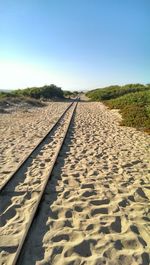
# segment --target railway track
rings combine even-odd
[[[25,157],[18,165],[18,166],[14,172],[7,178],[6,177],[6,181],[5,179],[0,186],[0,192],[4,189],[6,185],[10,182],[11,178],[13,178],[13,177],[19,170],[27,160],[28,159],[30,158],[33,153],[41,144],[52,131],[57,125],[62,117],[64,116],[62,115],[66,115],[65,114],[71,106],[74,103],[72,102],[65,110],[62,114],[58,119],[52,126],[45,135],[36,145],[26,157],[25,155]]]
[[[0,201],[2,202],[0,208],[0,236],[1,264],[13,265],[17,264],[18,259],[20,255],[25,241],[40,204],[41,200],[54,167],[71,123],[78,102],[78,98],[77,100],[69,105],[69,106],[50,130],[18,167],[8,180],[3,185],[0,190]]]

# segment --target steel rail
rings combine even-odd
[[[24,245],[26,239],[31,226],[35,217],[37,211],[40,205],[41,200],[43,196],[47,185],[49,180],[51,179],[51,175],[56,162],[59,155],[59,154],[64,142],[68,131],[74,114],[78,103],[78,99],[77,98],[77,102],[72,102],[76,105],[73,108],[73,109],[69,118],[68,123],[65,130],[64,135],[61,141],[59,146],[57,148],[55,153],[54,158],[51,165],[49,169],[49,171],[45,179],[45,184],[44,182],[43,188],[40,192],[40,193],[35,206],[33,210],[29,220],[27,224],[26,229],[23,235],[21,240],[20,241],[16,252],[12,262],[12,265],[17,265],[17,262],[21,254],[22,249]],[[71,105],[72,107],[72,104]]]
[[[26,162],[30,157],[42,143],[52,131],[57,125],[63,117],[73,104],[76,101],[73,101],[65,110],[55,123],[54,123],[50,129],[42,139],[40,139],[40,140],[37,144],[27,156],[25,156],[25,158],[21,161],[16,169],[2,185],[0,188],[0,192],[2,191],[15,175]]]

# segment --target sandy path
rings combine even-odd
[[[26,245],[25,254],[21,257],[20,265],[37,264],[76,265],[82,264],[99,265],[103,264],[114,265],[122,264],[129,265],[149,265],[150,240],[149,217],[148,213],[150,196],[149,187],[149,163],[148,165],[150,137],[131,128],[119,127],[117,115],[107,110],[104,106],[99,103],[79,103],[73,125],[53,173],[52,181],[48,187],[40,211],[34,223]]]
[[[68,121],[74,108],[74,104],[68,111],[62,119],[60,123],[50,136],[45,139],[45,140],[32,155],[28,162],[19,170],[11,182],[7,186],[5,189],[5,192],[0,195],[0,199],[1,203],[0,208],[0,246],[1,250],[0,259],[2,262],[2,264],[12,264],[12,260],[22,236],[23,236],[26,225],[29,221],[30,216],[34,208],[36,203],[45,183],[47,174],[49,173],[49,169],[54,159],[56,151],[60,145],[67,127]]]
[[[18,164],[18,163],[22,161],[24,157],[28,154],[37,143],[46,133],[65,109],[69,103],[57,102],[50,102],[47,107],[38,108],[34,108],[23,111],[23,109],[11,113],[5,114],[0,114],[0,174],[0,186],[7,177],[14,171]]]

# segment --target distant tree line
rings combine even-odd
[[[72,91],[64,90],[66,91],[62,91],[64,92],[64,96],[67,97],[76,97],[77,96],[79,92],[77,91]]]

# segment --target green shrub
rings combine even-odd
[[[150,120],[147,113],[145,108],[141,106],[135,105],[128,105],[121,110],[121,111],[123,119],[122,124],[122,125],[131,126],[138,128],[145,129],[147,128],[148,130],[150,127]]]
[[[116,86],[111,86],[103,88],[96,89],[88,92],[86,94],[90,99],[95,101],[100,100],[107,100],[116,98],[126,94],[133,93],[140,91],[143,91],[150,90],[150,86],[149,85],[137,84],[130,84],[122,86],[114,85]]]
[[[50,86],[36,87],[28,88],[24,89],[20,89],[12,91],[9,93],[2,92],[0,93],[0,97],[19,97],[23,96],[27,97],[31,97],[37,99],[44,98],[48,99],[55,98],[63,98],[64,96],[63,91],[58,87],[54,85],[48,85]]]
[[[87,97],[88,96],[93,100],[99,101],[100,100],[110,108],[120,109],[120,111],[122,115],[123,121],[122,119],[121,125],[131,126],[150,132],[150,85],[132,84],[128,85],[126,85],[122,87],[116,86],[112,86],[107,88],[94,90],[87,93]]]

